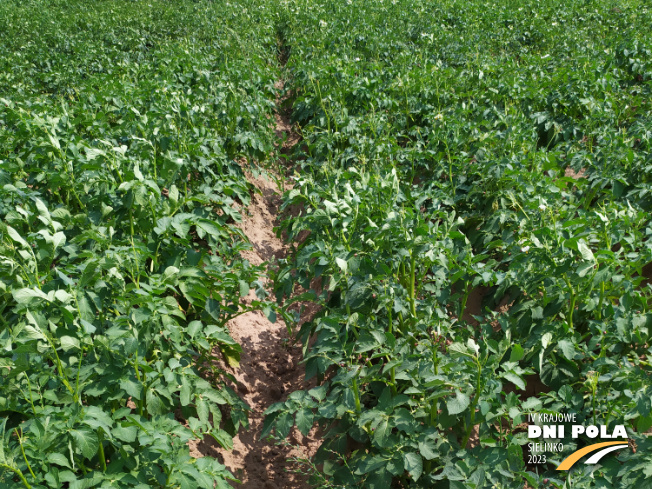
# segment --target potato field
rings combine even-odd
[[[0,0],[0,488],[67,488],[420,489],[541,488],[652,489],[652,48],[652,6],[640,0],[495,0]],[[563,460],[590,444],[609,441],[620,425],[626,431],[625,446],[593,463],[584,457],[569,470],[556,470]],[[540,416],[565,417],[566,435],[533,440],[531,427]],[[571,436],[571,425],[600,427],[600,436]],[[254,331],[246,341],[238,328],[245,319]],[[278,248],[269,237],[253,239],[256,228],[274,235]]]

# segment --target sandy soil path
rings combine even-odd
[[[291,446],[277,446],[260,438],[264,418],[263,413],[272,404],[286,399],[292,391],[313,387],[305,382],[300,345],[294,345],[282,320],[272,323],[259,311],[242,315],[229,322],[228,326],[232,336],[243,348],[239,369],[229,369],[237,380],[236,390],[251,408],[249,417],[250,427],[248,431],[242,431],[235,437],[233,451],[227,451],[208,440],[203,441],[190,448],[192,456],[214,456],[221,460],[243,484],[234,486],[244,489],[305,489],[309,487],[305,476],[296,472],[300,466],[288,459],[297,457],[306,458],[313,455],[318,445],[313,432],[306,438],[297,431],[290,436]],[[253,249],[242,254],[254,265],[266,263],[273,267],[276,260],[285,257],[289,246],[276,236],[274,228],[278,221],[281,192],[275,183],[261,176],[256,178],[247,172],[248,181],[257,189],[248,208],[242,210],[243,221],[239,226],[251,242]],[[276,135],[285,141],[281,150],[285,154],[300,138],[292,131],[288,116],[283,110],[279,99],[275,123]],[[280,81],[277,86],[280,90],[283,86]]]

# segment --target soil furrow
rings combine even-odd
[[[194,447],[193,456],[213,456],[219,458],[242,483],[239,487],[246,489],[302,489],[308,487],[305,476],[297,472],[298,466],[289,459],[296,458],[304,459],[314,454],[317,444],[311,433],[307,438],[296,431],[291,437],[292,445],[278,446],[260,438],[264,417],[263,413],[273,403],[285,400],[291,392],[312,387],[304,382],[304,368],[301,362],[301,347],[293,344],[283,321],[279,319],[274,323],[270,322],[261,311],[254,311],[238,317],[228,323],[231,335],[243,348],[239,369],[229,369],[238,382],[235,388],[251,409],[249,416],[250,428],[234,437],[234,450],[225,450],[206,439]],[[275,260],[285,257],[289,248],[274,232],[281,200],[280,190],[275,183],[261,176],[255,177],[247,171],[247,178],[257,189],[248,208],[242,210],[243,220],[239,226],[252,244],[252,249],[242,255],[254,265],[266,264],[273,267]],[[291,129],[291,125],[278,100],[278,109],[275,120],[275,129],[283,144],[279,150],[287,154],[293,145],[300,139]],[[283,85],[279,81],[277,88],[282,89]]]

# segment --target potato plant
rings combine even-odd
[[[316,388],[294,392],[268,409],[263,434],[283,438],[321,426],[322,444],[311,463],[315,483],[332,487],[401,488],[646,487],[650,478],[652,424],[650,178],[652,51],[649,6],[636,0],[586,2],[444,0],[122,1],[5,0],[0,6],[0,364],[0,486],[29,488],[136,487],[185,488],[230,487],[236,480],[215,458],[192,459],[187,442],[207,435],[228,450],[237,431],[247,427],[247,406],[230,387],[224,365],[237,366],[241,348],[228,333],[227,321],[252,309],[291,319],[290,305],[313,298],[321,312],[295,331],[304,346],[306,377],[318,379]],[[253,266],[239,254],[250,245],[236,225],[252,194],[241,164],[279,163],[273,113],[284,99],[301,139],[288,156],[294,163],[294,184],[285,194],[279,229],[294,249],[277,267]],[[527,464],[526,415],[536,412],[573,412],[581,423],[626,424],[632,448],[562,474],[553,469],[578,443],[570,442],[544,465]],[[269,300],[261,278],[271,274],[277,302]],[[284,78],[285,94],[274,87]],[[257,299],[243,301],[253,288]]]
[[[234,476],[214,458],[191,459],[187,443],[194,438],[212,437],[220,446],[231,449],[234,434],[247,427],[247,406],[226,383],[230,376],[220,365],[237,366],[241,347],[231,338],[226,321],[255,308],[272,312],[260,279],[265,270],[242,259],[240,252],[249,246],[243,233],[234,226],[250,199],[251,188],[237,160],[245,157],[265,161],[276,139],[268,122],[274,105],[276,66],[267,62],[275,49],[275,31],[268,13],[245,1],[226,6],[207,2],[153,2],[4,2],[0,7],[0,43],[2,50],[0,121],[0,317],[0,486],[30,488],[132,487],[191,488],[228,487]],[[252,288],[257,291],[257,300],[242,302]]]
[[[302,210],[298,216],[289,215],[279,228],[292,237],[307,236],[276,276],[277,297],[289,296],[299,284],[307,289],[319,276],[321,313],[302,327],[308,377],[316,376],[321,384],[268,409],[267,432],[286,437],[293,425],[306,434],[316,423],[324,429],[324,441],[314,461],[322,472],[317,478],[341,487],[632,487],[648,479],[651,398],[649,265],[652,261],[649,182],[650,11],[643,4],[519,2],[352,1],[346,2],[288,1],[285,36],[290,54],[288,64],[294,118],[304,139],[295,151],[302,168],[285,202]],[[625,423],[637,449],[566,474],[554,470],[562,458],[579,447],[573,442],[542,466],[526,465],[526,414],[542,412],[575,412],[579,420],[606,424]]]

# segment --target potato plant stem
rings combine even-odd
[[[81,350],[78,365],[75,384],[75,390],[74,399],[75,403],[79,402],[80,384],[80,376],[82,365],[82,360],[84,356],[84,347],[82,347]]]
[[[37,415],[33,400],[32,390],[31,383],[29,377],[25,372],[24,375],[27,381],[29,396],[29,401],[35,417]]]
[[[409,287],[410,299],[411,313],[415,321],[417,317],[416,311],[415,292],[415,270],[416,266],[415,265],[416,257],[412,250],[410,252],[411,259],[410,268],[410,280]]]
[[[131,208],[129,211],[130,224],[131,242],[134,258],[137,257],[137,252],[135,248],[134,237],[134,230],[133,213]],[[139,290],[140,288],[137,276],[135,273],[133,264],[132,262],[131,271],[132,277],[132,281]]]
[[[104,472],[106,472],[107,468],[106,463],[106,459],[103,446],[104,437],[103,436],[103,432],[102,428],[98,428],[97,435],[98,433],[98,439],[99,443],[98,448],[98,458],[99,458],[103,473]]]
[[[568,330],[571,331],[573,330],[573,317],[575,306],[576,301],[576,297],[575,292],[569,279],[564,275],[564,280],[567,285],[568,289],[570,293],[570,307],[567,324],[568,324]]]
[[[18,429],[16,429],[15,432],[18,439],[22,454],[27,467],[30,473],[36,481],[36,477],[27,459],[24,448],[23,443],[22,432],[22,428],[21,430],[21,434],[18,433]]]
[[[138,352],[136,351],[134,362],[134,368],[136,377],[139,382],[140,382],[141,378],[140,377],[139,367],[138,356]]]
[[[361,413],[361,409],[360,396],[357,379],[357,374],[356,376],[352,382],[353,387],[353,391],[355,403],[356,413]]]
[[[57,371],[60,378],[63,383],[70,393],[74,397],[75,393],[70,384],[67,376],[64,371],[62,363],[58,355],[56,347],[54,343],[48,335],[44,334],[48,343],[52,349],[54,353],[56,361]]]
[[[395,378],[395,367],[390,368],[391,386],[392,394],[396,395],[397,391],[396,383]],[[389,322],[388,332],[392,335],[393,327],[392,312],[392,308],[391,304],[387,306],[388,316],[388,324]],[[389,355],[387,358],[387,362],[391,361]]]
[[[435,350],[433,354],[433,359],[434,371],[435,375],[438,375],[438,367],[439,361],[437,353],[437,350]]]
[[[598,320],[602,320],[602,306],[604,298],[605,290],[605,283],[601,281],[600,288],[600,296],[597,311]]]
[[[468,299],[470,295],[469,283],[468,282],[464,282],[464,289],[465,291],[462,299],[460,311],[459,315],[459,319],[462,320],[465,310]]]
[[[470,436],[474,426],[475,426],[476,408],[479,400],[481,388],[481,378],[482,366],[479,360],[476,359],[477,370],[476,381],[476,387],[474,396],[470,406],[470,419],[462,445],[461,443],[462,448],[466,449]]]
[[[356,328],[357,324],[357,320],[356,319],[356,324],[353,325],[352,330],[356,340],[359,339],[359,334]],[[347,313],[347,317],[350,318],[351,316],[351,312],[350,305],[347,304],[346,309]]]
[[[438,402],[436,401],[432,403],[430,411],[430,424],[432,427],[436,427],[437,421],[437,416],[438,412],[437,408],[438,406]]]
[[[4,463],[0,463],[0,467],[4,468],[15,473],[21,480],[23,484],[27,489],[31,489],[31,485],[29,484],[24,476],[21,471],[14,467]]]

